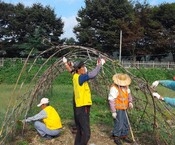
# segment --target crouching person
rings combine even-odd
[[[29,117],[26,119],[22,120],[23,123],[28,122],[34,122],[34,126],[38,133],[43,137],[47,139],[51,139],[60,135],[61,130],[62,126],[61,120],[59,115],[55,109],[51,106],[49,104],[49,99],[47,98],[42,98],[40,102],[40,103],[36,106],[41,107],[41,111],[37,114],[31,117]]]

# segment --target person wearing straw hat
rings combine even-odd
[[[62,126],[61,120],[59,115],[55,109],[51,106],[49,104],[49,99],[47,98],[42,98],[40,102],[40,103],[36,106],[41,107],[42,110],[37,114],[31,117],[29,117],[26,119],[22,120],[23,123],[32,122],[34,122],[34,126],[37,131],[41,136],[42,137],[47,139],[51,139],[60,135],[61,130]]]
[[[73,80],[74,96],[74,100],[75,106],[74,110],[76,122],[76,126],[77,130],[75,139],[74,144],[75,145],[87,145],[90,138],[90,133],[91,135],[90,128],[90,117],[89,119],[90,112],[90,108],[92,104],[90,87],[89,86],[88,81],[95,78],[97,76],[101,69],[103,64],[105,63],[105,60],[102,58],[97,61],[97,65],[92,71],[88,72],[83,61],[76,61],[73,65],[73,69],[69,68],[66,69],[73,74]],[[69,67],[66,60],[64,58],[63,61],[65,64],[65,65]]]
[[[112,133],[112,134],[114,138],[114,142],[118,145],[122,145],[122,141],[129,142],[127,143],[132,143],[133,141],[128,137],[129,131],[129,122],[126,112],[127,114],[126,110],[129,108],[133,108],[131,91],[130,90],[129,86],[131,83],[131,79],[128,74],[118,73],[112,76],[114,77],[112,78],[114,83],[111,85],[110,90],[108,97],[108,99],[112,116],[114,120],[114,127]]]

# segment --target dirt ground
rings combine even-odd
[[[44,139],[40,137],[34,129],[28,129],[26,126],[24,132],[23,131],[23,136],[18,136],[13,144],[14,145],[24,144],[26,143],[28,145],[72,145],[74,144],[75,134],[72,133],[71,129],[72,128],[68,126],[64,126],[61,134],[59,137],[49,140]],[[110,135],[111,131],[111,128],[107,127],[104,126],[104,125],[98,126],[91,126],[91,137],[88,143],[88,145],[115,145],[114,141],[113,140]],[[129,145],[131,144],[123,143],[123,145]]]

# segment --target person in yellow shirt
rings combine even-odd
[[[64,58],[62,59],[64,64],[65,64],[65,66],[68,72],[72,74],[72,76],[75,72],[74,71],[73,65],[75,64],[71,61],[68,62],[67,58],[66,57],[62,57]],[[75,113],[75,101],[74,97],[75,99],[74,95],[74,91],[73,94],[73,101],[72,99],[73,103],[73,107],[74,119],[74,124],[71,128],[71,132],[74,134],[76,134],[77,130],[76,125],[77,127],[77,121]]]
[[[92,79],[93,79],[97,76],[101,69],[103,64],[105,63],[105,60],[102,58],[97,61],[97,65],[92,71],[88,72],[87,71],[85,65],[83,61],[78,61],[74,63],[73,68],[74,73],[73,74],[73,82],[74,94],[75,110],[76,126],[77,130],[75,140],[74,145],[87,145],[90,138],[90,133],[91,135],[90,128],[90,117],[89,119],[90,112],[90,108],[92,104],[90,86],[89,88],[88,81]]]
[[[51,106],[49,104],[49,99],[47,98],[42,98],[40,102],[40,103],[36,106],[41,107],[42,110],[37,114],[31,117],[29,117],[26,119],[22,120],[23,123],[28,122],[34,122],[34,126],[38,133],[43,137],[47,139],[51,139],[60,135],[61,130],[62,126],[61,120],[59,115],[55,109]]]

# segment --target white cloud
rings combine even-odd
[[[77,26],[76,16],[73,16],[69,17],[62,17],[62,21],[64,22],[64,26],[63,30],[64,32],[61,37],[62,38],[68,38],[73,37],[75,40],[75,36],[73,32],[73,28],[76,24]]]

